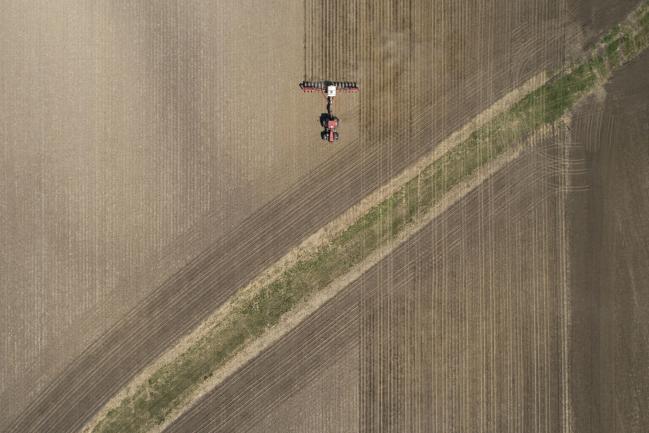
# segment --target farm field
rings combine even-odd
[[[649,61],[647,52],[620,71],[605,88],[605,98],[594,97],[575,112],[572,133],[575,155],[579,162],[573,175],[575,184],[581,186],[581,191],[571,195],[567,208],[567,221],[570,228],[571,286],[571,312],[572,322],[570,338],[574,343],[570,358],[573,365],[570,385],[574,390],[573,407],[576,421],[575,431],[620,431],[640,432],[649,429],[649,382],[647,356],[649,345],[646,335],[649,318],[649,306],[646,289],[649,285],[648,251],[649,227],[646,216],[649,200],[649,154],[647,150],[649,127],[649,87],[645,79]],[[586,394],[592,398],[580,398]]]
[[[299,356],[308,344],[318,344],[317,352],[329,353],[346,346],[349,356],[359,357],[356,382],[344,376],[330,378],[330,387],[345,386],[359,394],[358,420],[353,431],[495,431],[516,426],[529,427],[541,416],[552,432],[560,422],[559,414],[544,404],[560,397],[561,364],[553,349],[559,344],[561,323],[559,317],[561,251],[564,246],[558,232],[561,193],[558,165],[548,161],[556,156],[557,148],[550,139],[525,152],[522,156],[432,222],[342,292],[332,302],[273,347],[196,404],[165,432],[224,432],[259,424],[260,429],[267,428],[265,408],[272,408],[284,389],[308,389],[298,380],[322,369],[320,362],[330,363],[326,358]],[[336,431],[337,424],[325,418],[314,431]],[[277,366],[270,358],[280,346],[287,365]],[[523,419],[521,407],[530,407],[529,419]],[[237,411],[228,410],[230,401],[236,401]],[[313,337],[316,328],[323,336]],[[291,398],[284,404],[292,407]]]
[[[173,432],[282,431],[587,431],[646,431],[649,420],[644,414],[649,398],[645,372],[649,347],[643,337],[649,313],[642,289],[647,284],[645,247],[649,233],[645,219],[649,160],[646,153],[649,87],[640,79],[649,64],[647,53],[622,69],[600,93],[589,97],[571,114],[569,126],[536,143],[355,281],[313,316],[191,408],[165,431]],[[322,388],[336,391],[324,401],[312,395],[314,387]],[[358,364],[352,376],[346,363],[349,358]],[[335,364],[338,375],[321,372]],[[350,424],[350,412],[359,418]],[[341,406],[341,395],[350,404]]]
[[[92,6],[69,2],[69,14],[11,4],[5,31],[20,43],[3,45],[3,55],[12,60],[5,72],[5,177],[0,185],[7,204],[1,236],[8,248],[3,256],[0,364],[0,431],[78,431],[128,381],[258,274],[310,234],[380,186],[502,96],[536,74],[566,64],[636,6],[638,2],[587,3],[548,0],[490,3],[410,1],[398,8],[360,1],[334,2],[337,20],[326,20],[321,2],[306,1],[303,9],[285,15],[280,1],[223,5],[200,2],[159,7],[136,2],[119,7],[100,2]],[[647,304],[641,290],[646,287],[643,212],[646,196],[646,92],[641,79],[646,53],[620,71],[595,102],[578,107],[569,129],[553,131],[441,215],[173,423],[165,431],[499,431],[566,431],[570,425],[598,431],[644,431],[647,384],[643,380]],[[362,93],[337,100],[343,140],[333,147],[319,142],[317,119],[323,101],[296,91],[297,81],[323,77],[359,80]],[[599,396],[585,401],[576,389]],[[330,45],[328,33],[345,35]],[[73,128],[65,117],[80,119]],[[629,344],[638,350],[624,357]],[[631,143],[617,153],[619,143]]]

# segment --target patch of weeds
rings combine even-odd
[[[620,24],[616,25],[610,30],[605,35],[602,39],[602,40],[604,44],[608,44],[614,40],[620,31]]]

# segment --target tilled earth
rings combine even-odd
[[[1,235],[7,249],[2,258],[2,343],[0,381],[0,429],[9,432],[74,432],[131,377],[263,269],[308,235],[377,187],[490,104],[538,72],[561,65],[590,40],[624,16],[636,2],[597,3],[572,0],[411,1],[399,2],[306,0],[302,10],[277,2],[178,2],[159,6],[136,1],[125,5],[66,3],[67,9],[13,5],[4,16],[6,37],[2,52],[10,67],[3,69],[6,165],[1,191],[8,204]],[[566,168],[558,144],[541,143],[402,247],[270,351],[259,357],[170,428],[174,431],[441,431],[557,430],[566,426],[569,415],[566,381],[572,371],[561,349],[574,330],[565,326],[565,285],[566,244],[564,226]],[[337,99],[342,141],[331,148],[318,142],[317,118],[324,105],[320,97],[296,94],[296,83],[303,79],[358,79],[362,93]],[[600,340],[596,392],[609,404],[607,391],[617,383],[606,374],[612,355],[604,349],[617,337],[631,335],[619,313],[606,316],[611,324]],[[627,403],[605,420],[615,426],[642,409],[642,380],[633,380]],[[597,422],[585,415],[596,406],[573,404],[577,422]],[[605,233],[615,213],[598,222]],[[278,411],[293,421],[271,422]],[[640,335],[628,340],[647,350]],[[339,389],[328,398],[316,389]],[[633,368],[647,368],[639,355]],[[611,295],[601,284],[602,303]],[[630,369],[623,357],[615,364]]]
[[[605,88],[606,99],[594,97],[575,112],[572,138],[575,153],[580,162],[574,171],[575,184],[584,185],[584,191],[572,195],[569,205],[568,221],[571,228],[571,346],[570,358],[573,365],[570,376],[576,425],[574,431],[614,432],[643,432],[649,430],[649,305],[649,219],[649,86],[646,79],[649,62],[649,55],[645,53],[617,73]]]
[[[565,296],[561,270],[565,240],[561,235],[562,166],[556,143],[558,136],[539,143],[424,228],[273,347],[189,410],[166,431],[175,432],[281,431],[285,424],[271,425],[265,420],[276,416],[275,404],[293,395],[283,406],[297,404],[302,412],[320,414],[320,424],[308,431],[342,431],[339,424],[351,408],[337,405],[336,398],[325,404],[307,397],[309,380],[344,354],[358,359],[357,380],[349,380],[347,372],[330,379],[330,387],[344,387],[340,395],[359,394],[349,405],[356,405],[357,422],[343,431],[426,432],[437,431],[537,431],[559,431],[563,415],[560,405],[562,374],[561,361],[556,350],[562,343],[561,299]],[[297,431],[305,431],[307,419],[296,418],[289,424]],[[333,404],[339,416],[324,416]]]
[[[619,72],[601,93],[590,97],[575,110],[569,126],[540,141],[402,245],[278,343],[201,400],[165,431],[174,432],[304,432],[446,432],[450,431],[603,432],[643,432],[649,428],[649,392],[646,329],[649,322],[649,302],[646,298],[649,230],[645,217],[649,200],[649,155],[646,141],[649,134],[649,86],[640,78],[649,66],[649,54],[645,54]],[[349,368],[349,361],[359,363],[356,371]]]

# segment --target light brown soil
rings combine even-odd
[[[145,365],[214,310],[236,290],[312,232],[361,199],[497,99],[539,71],[561,64],[576,32],[559,0],[494,0],[488,4],[456,1],[391,3],[365,0],[328,2],[340,19],[326,20],[319,0],[306,1],[307,14],[280,1],[192,2],[156,4],[146,2],[82,4],[71,1],[12,3],[2,15],[2,170],[0,186],[2,197],[0,308],[0,430],[15,432],[74,431]],[[360,95],[340,98],[343,141],[333,147],[319,143],[317,117],[323,100],[295,91],[300,78],[358,78],[363,90]],[[383,403],[369,397],[361,405],[361,420]],[[265,413],[256,409],[250,421],[226,421],[242,431]],[[309,377],[295,371],[296,389],[309,384]],[[368,385],[372,374],[364,362],[361,386]],[[333,45],[329,33],[350,35]]]
[[[355,431],[358,425],[358,400],[359,396],[358,387],[358,347],[351,347],[345,354],[330,363],[327,370],[318,375],[306,386],[295,393],[287,400],[273,411],[258,424],[249,431],[253,433],[263,433],[275,431],[290,433],[316,432],[337,433],[347,433]]]
[[[298,10],[283,10],[279,1],[253,2],[130,2],[119,6],[113,1],[83,2],[66,0],[55,3],[47,1],[2,2],[0,54],[2,91],[0,149],[0,241],[3,245],[0,270],[0,430],[34,399],[95,341],[119,322],[137,305],[156,302],[147,297],[182,267],[225,236],[255,210],[343,148],[322,146],[312,128],[288,126],[313,124],[317,101],[303,96],[296,87],[302,76],[302,13]],[[133,362],[124,360],[114,375],[133,374]],[[281,68],[276,66],[278,45],[284,48]],[[154,326],[145,314],[139,327]],[[199,311],[187,315],[190,321],[201,316]],[[189,328],[181,323],[174,335]],[[152,340],[151,355],[159,350]]]

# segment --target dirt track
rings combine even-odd
[[[138,90],[103,77],[102,90],[117,86],[119,94],[103,94],[95,103],[111,98],[116,116],[100,117],[107,131],[125,131],[126,137],[104,137],[106,145],[122,144],[120,150],[102,156],[110,161],[98,171],[106,178],[110,198],[84,206],[72,201],[78,191],[42,174],[71,161],[42,163],[40,180],[46,183],[39,194],[52,198],[58,189],[65,192],[64,204],[47,211],[55,215],[87,208],[91,213],[114,205],[120,210],[83,229],[81,238],[36,260],[35,282],[18,278],[31,270],[18,268],[3,280],[3,287],[51,290],[51,299],[34,292],[35,302],[18,291],[2,293],[9,301],[3,325],[3,357],[11,360],[3,371],[2,406],[11,408],[0,417],[1,429],[31,400],[30,406],[7,431],[73,431],[140,368],[222,302],[231,293],[308,234],[366,194],[494,100],[541,69],[562,63],[573,28],[565,24],[564,3],[557,1],[536,1],[512,7],[509,1],[496,1],[483,8],[448,0],[425,8],[426,2],[413,1],[394,11],[360,2],[338,2],[337,12],[353,20],[336,20],[337,25],[357,30],[334,55],[340,55],[340,70],[327,71],[328,64],[318,63],[331,48],[322,36],[322,15],[315,2],[308,3],[307,58],[302,58],[303,22],[297,15],[281,22],[264,19],[281,5],[266,1],[262,9],[237,1],[244,21],[256,17],[244,32],[262,29],[248,44],[234,40],[215,61],[201,61],[205,48],[215,47],[216,39],[229,37],[224,18],[206,13],[207,5],[195,3],[184,12],[136,8],[138,13],[101,7],[87,12],[93,17],[114,14],[114,25],[126,18],[123,25],[99,39],[105,56],[123,66],[140,55],[152,62],[125,75],[148,82],[147,71],[161,72],[148,96],[157,102],[157,110],[137,117],[137,107],[123,107]],[[326,73],[356,74],[364,89],[359,100],[340,99],[346,143],[333,150],[314,145],[312,138],[318,126],[294,129],[293,125],[308,125],[322,101],[305,99],[304,95],[285,97],[302,77],[302,59],[307,79]],[[247,93],[245,80],[228,89],[223,72],[261,82],[272,70],[278,84],[259,104],[257,91]],[[279,148],[272,141],[261,150],[246,121],[264,131],[275,117],[286,120],[269,135],[291,138]],[[116,154],[116,167],[137,167],[124,173],[176,173],[144,183],[140,177],[110,187],[114,176],[110,160]],[[127,35],[134,27],[152,44],[148,51],[121,52],[120,31]],[[108,242],[90,254],[94,262],[75,259],[59,264],[60,251],[86,257],[89,253],[74,246]],[[34,250],[20,248],[23,235],[6,232],[2,236],[28,258]],[[219,100],[195,105],[220,78]],[[77,228],[53,229],[41,220],[35,216],[34,227],[64,236]],[[140,135],[157,134],[143,150],[129,150]],[[11,331],[17,329],[28,343],[13,353],[8,349],[18,345]],[[158,127],[142,131],[132,125],[157,119]],[[240,46],[258,46],[251,57],[239,57]],[[39,386],[46,390],[30,397],[17,390]],[[288,58],[273,56],[275,43],[282,43]],[[27,217],[18,209],[8,219],[16,225]],[[51,89],[52,95],[67,95],[71,85]],[[273,107],[268,115],[250,110],[252,106]],[[167,56],[181,58],[175,70],[168,67]],[[83,314],[68,316],[81,298]],[[33,171],[17,168],[12,174],[33,177]],[[88,327],[86,336],[71,338],[80,326]],[[110,286],[106,291],[87,291],[93,284]],[[48,320],[34,320],[43,309],[52,315]],[[5,193],[12,203],[22,200],[8,189]],[[101,268],[107,250],[116,258]],[[42,67],[59,70],[61,64],[54,60]],[[93,337],[108,330],[103,337],[84,350]],[[235,65],[226,71],[214,71],[215,65]],[[195,28],[198,22],[199,36],[178,29]],[[133,196],[134,185],[151,185]],[[139,231],[155,220],[151,234]],[[124,205],[146,198],[141,207]],[[164,166],[172,158],[181,168]],[[26,374],[20,366],[36,362]],[[67,323],[62,329],[48,330],[60,322]],[[83,78],[86,65],[81,62],[78,74]],[[165,144],[156,154],[158,136]],[[90,118],[88,132],[97,133]],[[158,183],[172,186],[158,191]],[[140,220],[124,223],[135,214]],[[63,341],[70,346],[59,354]],[[51,282],[52,271],[61,277]],[[195,80],[202,86],[187,88]],[[195,156],[203,144],[208,149]],[[285,28],[293,31],[279,38]],[[167,106],[177,112],[164,114]],[[55,34],[60,28],[43,30]],[[137,304],[126,317],[121,315]]]

